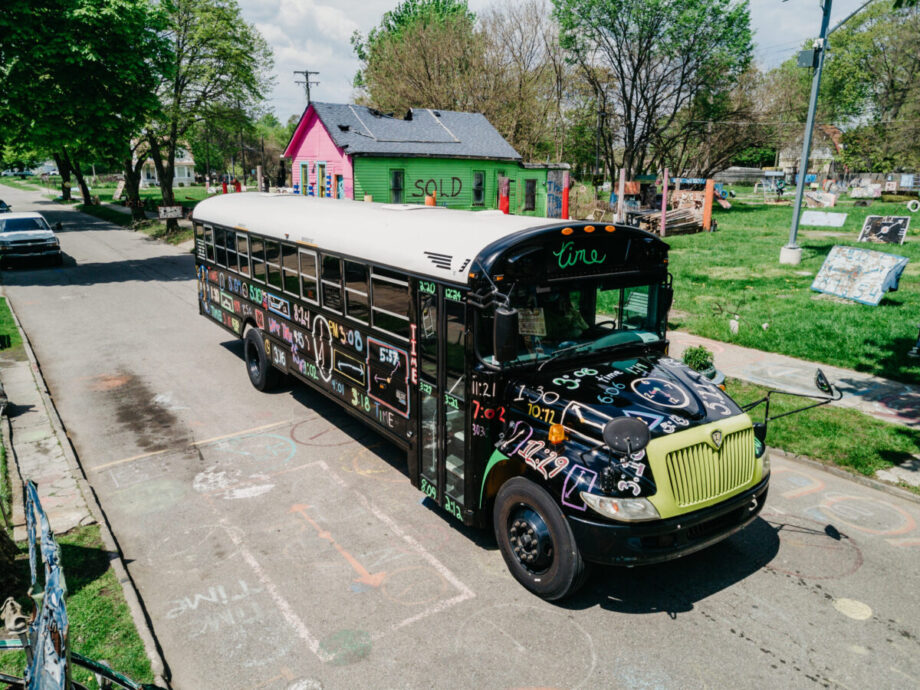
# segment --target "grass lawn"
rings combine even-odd
[[[888,468],[912,457],[920,447],[920,431],[875,419],[855,410],[827,405],[770,422],[768,426],[767,444],[791,453],[802,455],[852,470],[861,474],[871,476],[878,470]],[[740,404],[752,402],[766,395],[766,388],[731,379],[726,382],[727,392]],[[808,403],[805,399],[788,396],[772,396],[770,413],[774,415],[791,410]],[[755,422],[763,420],[763,408],[759,407],[749,413]]]
[[[96,661],[105,659],[111,667],[138,682],[153,682],[153,677],[149,662],[123,597],[121,586],[109,564],[109,556],[102,543],[98,526],[80,527],[56,539],[61,547],[61,559],[68,588],[67,609],[70,627],[70,648]],[[17,597],[26,615],[31,609],[31,601],[26,595],[29,579],[28,546],[26,542],[19,547],[25,556],[17,560],[19,580],[22,585]],[[0,672],[20,676],[24,673],[25,656],[23,652],[5,652],[0,655]],[[73,664],[72,678],[90,688],[98,688],[92,674]]]
[[[916,341],[920,319],[920,213],[914,221],[903,246],[864,243],[858,246],[908,257],[910,261],[901,278],[899,291],[888,293],[877,307],[831,298],[811,290],[810,285],[834,244],[854,245],[866,215],[910,215],[904,202],[889,203],[876,200],[868,207],[856,207],[847,199],[829,211],[848,213],[843,228],[800,228],[798,242],[803,249],[802,262],[799,266],[779,265],[779,250],[788,240],[792,207],[732,200],[732,210],[714,209],[718,232],[676,236],[665,239],[671,247],[671,270],[674,276],[675,298],[670,325],[705,337],[870,373],[905,382],[920,383],[920,360],[907,359],[906,354]],[[729,331],[729,319],[738,314],[740,326],[737,335]]]
[[[179,233],[167,234],[165,222],[157,220],[147,220],[135,225],[130,214],[121,213],[107,206],[81,205],[77,208],[82,212],[124,227],[130,227],[146,234],[156,239],[160,239],[171,244],[179,244],[193,237],[193,232],[191,228],[180,227]]]

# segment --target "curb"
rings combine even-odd
[[[90,512],[99,525],[104,546],[108,552],[111,566],[121,586],[125,600],[151,665],[155,683],[167,689],[171,687],[167,679],[171,676],[156,637],[149,617],[134,583],[124,564],[123,555],[96,494],[88,482],[65,428],[60,418],[27,335],[22,328],[10,298],[6,295],[6,299],[15,324],[22,338],[23,346],[33,370],[43,402],[48,412],[49,420]],[[17,463],[16,474],[20,484],[18,488],[21,503],[21,479]],[[11,440],[9,430],[4,428],[4,441]]]
[[[920,504],[920,495],[914,493],[885,482],[836,467],[805,456],[791,454],[778,448],[768,447],[768,452],[778,457],[829,473],[837,477],[849,480],[867,487],[872,488],[913,503]]]

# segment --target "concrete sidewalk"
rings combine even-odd
[[[36,483],[41,503],[47,514],[54,533],[62,534],[78,526],[95,523],[85,493],[88,489],[61,427],[42,376],[30,348],[26,346],[18,352],[6,353],[0,360],[0,379],[9,402],[3,425],[4,443],[11,452],[9,467],[13,493],[14,540],[20,541],[27,538],[23,503],[22,482],[31,480]]]

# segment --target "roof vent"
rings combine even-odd
[[[346,124],[339,124],[338,127],[342,132],[347,132],[350,130],[350,126]]]
[[[411,108],[407,111],[407,112],[403,119],[406,121],[412,121],[413,119],[413,112]]]
[[[452,256],[428,251],[423,252],[436,267],[441,269],[450,271]]]
[[[436,111],[432,111],[435,116],[439,118],[441,117],[441,113],[440,112],[435,110]]]

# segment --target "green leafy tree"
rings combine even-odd
[[[175,202],[173,188],[176,152],[190,134],[193,126],[206,120],[214,124],[260,102],[271,83],[270,71],[273,63],[271,51],[261,34],[242,18],[239,6],[235,0],[167,0],[162,4],[169,21],[164,36],[169,43],[173,64],[156,89],[163,115],[150,123],[146,139],[156,169],[164,204],[172,206]],[[178,223],[174,219],[167,222],[168,233],[178,231]]]
[[[6,0],[0,7],[0,114],[7,140],[53,154],[63,177],[62,194],[69,198],[69,172],[75,173],[85,204],[91,201],[82,166],[86,161],[117,158],[156,107],[154,70],[150,67],[163,50],[159,34],[161,15],[158,8],[146,0]]]
[[[464,111],[482,111],[481,105],[488,97],[484,42],[475,29],[475,17],[469,10],[465,0],[406,0],[384,15],[380,25],[371,30],[366,38],[357,33],[352,36],[352,45],[362,65],[354,82],[363,92],[362,101],[386,112],[402,112],[411,107],[425,107]]]
[[[624,167],[630,175],[644,171],[654,163],[654,146],[700,98],[711,99],[731,90],[750,63],[753,50],[747,1],[729,0],[554,0],[555,15],[560,25],[560,41],[595,92],[608,131],[603,152],[609,169]]]

